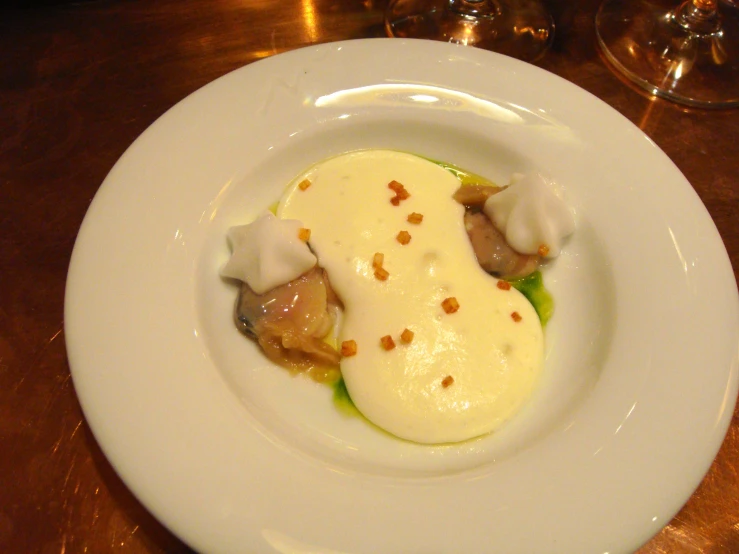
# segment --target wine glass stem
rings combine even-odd
[[[493,0],[449,0],[448,5],[448,10],[458,14],[474,17],[491,17],[500,14],[500,7],[497,1]]]
[[[709,34],[717,32],[721,29],[721,25],[720,18],[718,13],[717,0],[685,0],[674,12],[673,19],[676,23],[688,31],[701,34]]]

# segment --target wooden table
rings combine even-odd
[[[254,60],[313,43],[382,35],[383,0],[127,0],[104,0],[71,4],[45,3],[29,8],[0,11],[0,321],[0,551],[8,553],[176,553],[190,550],[156,521],[125,487],[101,452],[85,422],[70,379],[63,330],[63,307],[66,273],[75,237],[88,205],[110,168],[131,142],[168,108],[206,83]],[[713,217],[727,247],[736,274],[739,264],[739,111],[687,111],[667,102],[647,99],[613,76],[597,52],[592,24],[597,1],[549,2],[557,23],[556,45],[538,65],[592,92],[634,122],[666,152],[693,185]],[[639,553],[739,553],[739,421],[735,415],[728,436],[707,477],[680,514]]]

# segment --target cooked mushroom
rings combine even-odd
[[[538,263],[538,257],[534,255],[526,255],[518,253],[510,247],[503,236],[484,213],[467,210],[464,215],[464,224],[472,246],[480,266],[487,272],[502,278],[521,277],[528,275],[537,269]]]
[[[462,204],[468,208],[476,208],[481,209],[489,197],[504,189],[496,186],[475,184],[468,184],[460,187],[453,196],[458,203]]]
[[[465,206],[464,225],[479,264],[487,272],[501,278],[524,277],[537,269],[539,256],[521,254],[513,249],[507,242],[504,236],[494,225],[482,210],[488,198],[505,189],[496,186],[477,184],[467,184],[460,187],[453,196],[456,201]]]
[[[270,359],[288,368],[300,371],[308,371],[316,368],[338,367],[341,354],[322,339],[331,331],[335,321],[335,310],[342,305],[333,290],[323,269],[315,267],[293,281],[258,295],[244,282],[236,305],[235,316],[237,327],[245,334],[256,340]],[[315,372],[311,376],[323,375]]]

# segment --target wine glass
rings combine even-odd
[[[394,37],[432,39],[478,47],[494,51],[527,61],[534,61],[540,58],[551,45],[554,29],[552,18],[538,0],[391,0],[385,14],[385,25],[388,35]]]
[[[646,0],[606,0],[600,7],[596,16],[596,31],[599,44],[606,57],[616,69],[632,81],[653,95],[663,97],[688,106],[725,108],[739,105],[739,26],[736,8],[726,3],[724,12],[719,11],[718,0],[685,0],[679,4],[672,2],[668,4]]]

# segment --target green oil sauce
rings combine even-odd
[[[359,416],[361,415],[352,400],[346,387],[343,377],[340,377],[336,382],[332,384],[334,390],[333,399],[334,404],[338,411],[347,416]]]
[[[376,425],[364,417],[362,413],[357,409],[351,398],[342,376],[337,381],[331,384],[334,390],[333,399],[334,405],[340,413],[347,417],[357,417],[362,419],[369,425],[374,428],[379,432],[391,438],[397,439],[398,438]]]
[[[544,328],[554,312],[554,302],[551,295],[544,285],[541,272],[538,270],[527,276],[519,279],[513,279],[509,280],[510,284],[525,296],[533,306],[537,313]]]

